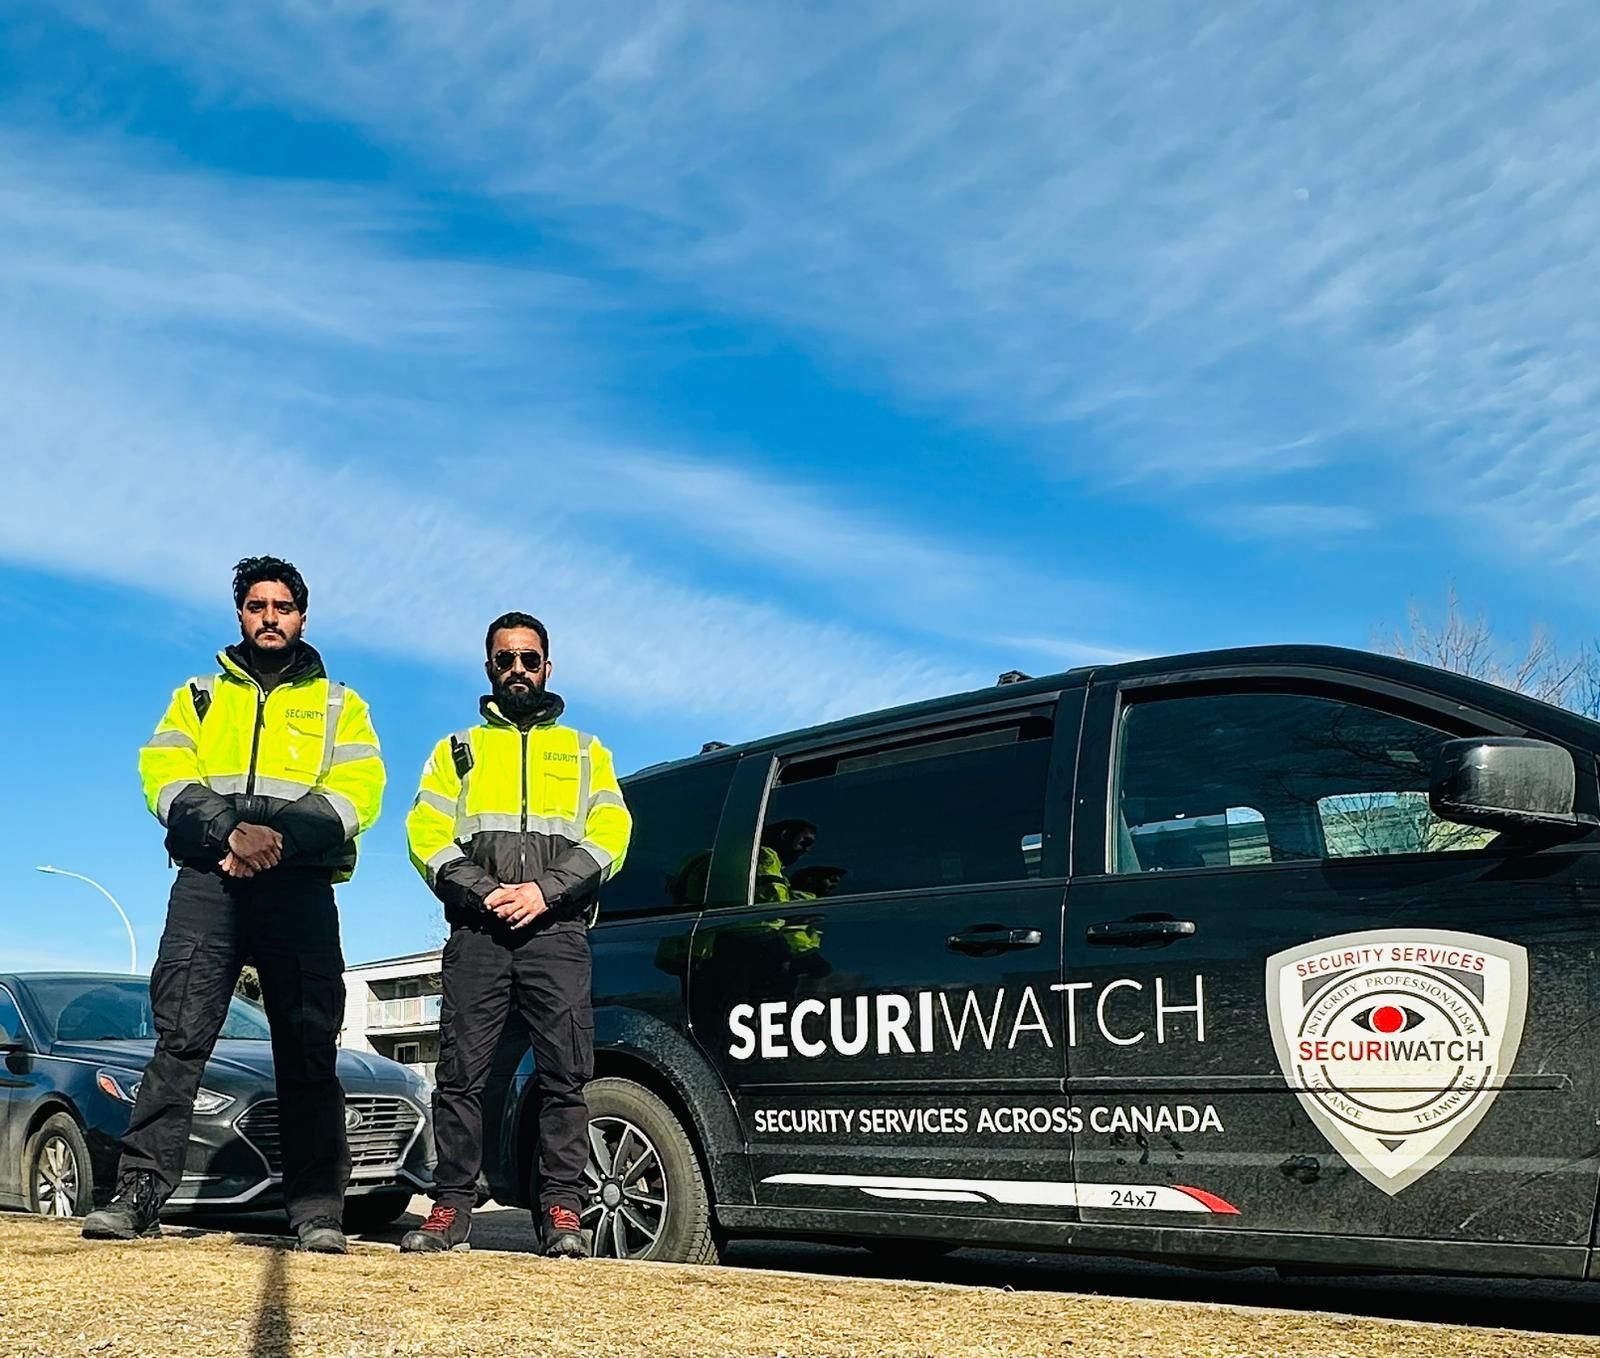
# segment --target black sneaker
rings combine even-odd
[[[421,1227],[408,1233],[401,1239],[400,1248],[402,1252],[444,1252],[453,1250],[470,1251],[471,1209],[436,1204]]]
[[[132,1170],[121,1174],[112,1201],[104,1208],[90,1213],[85,1219],[82,1230],[83,1238],[128,1240],[161,1236],[157,1182],[153,1173],[143,1170]]]
[[[330,1254],[347,1254],[347,1241],[340,1221],[330,1218],[316,1218],[297,1226],[298,1243],[300,1251]]]
[[[542,1225],[544,1254],[549,1257],[583,1258],[588,1256],[589,1250],[583,1238],[580,1221],[576,1212],[561,1206],[552,1206],[547,1210]]]

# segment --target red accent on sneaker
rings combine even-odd
[[[452,1226],[458,1212],[457,1208],[435,1204],[420,1230],[428,1232],[444,1233]]]
[[[577,1214],[569,1209],[558,1206],[553,1206],[547,1211],[553,1229],[558,1232],[565,1233],[580,1233],[580,1220]]]

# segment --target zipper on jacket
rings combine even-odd
[[[521,822],[519,840],[519,881],[527,881],[527,857],[526,853],[528,826],[528,731],[524,729],[520,732],[521,742]]]
[[[258,686],[256,710],[256,718],[252,736],[252,745],[247,778],[246,795],[253,795],[256,779],[260,735],[264,724],[264,706],[267,693]]]

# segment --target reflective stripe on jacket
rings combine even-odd
[[[327,867],[337,881],[348,880],[356,861],[356,837],[378,819],[385,779],[379,744],[366,703],[350,687],[328,680],[316,650],[303,643],[282,680],[268,693],[229,651],[218,655],[221,673],[198,676],[174,691],[171,703],[138,757],[146,804],[167,829],[167,849],[178,862],[214,866],[226,851],[228,837],[241,821],[268,825],[284,835],[284,865]]]
[[[538,723],[525,730],[507,720],[491,700],[480,704],[485,722],[437,743],[424,769],[419,790],[406,821],[411,860],[450,914],[480,912],[485,898],[501,884],[537,882],[553,915],[572,918],[586,913],[600,886],[622,867],[633,825],[617,780],[611,754],[598,739],[556,722],[564,706],[556,695],[549,694]]]

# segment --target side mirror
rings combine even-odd
[[[0,1031],[0,1056],[27,1051],[28,1047],[27,1043],[19,1038],[13,1038]]]
[[[1535,739],[1508,737],[1486,737],[1448,741],[1440,750],[1435,762],[1429,794],[1430,807],[1437,815],[1453,821],[1502,830],[1542,828],[1575,833],[1587,827],[1587,819],[1575,815],[1576,769],[1571,753],[1558,745]]]

